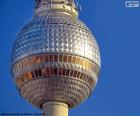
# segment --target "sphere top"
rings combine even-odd
[[[100,67],[100,55],[98,46],[96,41],[90,30],[85,26],[83,22],[80,21],[76,18],[72,18],[68,15],[59,13],[59,14],[52,15],[41,17],[37,17],[35,18],[31,21],[24,27],[23,27],[21,31],[18,35],[13,47],[12,56],[12,64],[25,57],[37,54],[46,53],[59,53],[64,54],[62,53],[68,54],[72,54],[82,56],[94,62]]]

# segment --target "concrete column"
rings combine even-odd
[[[57,101],[50,101],[52,102],[48,102],[44,104],[43,105],[43,110],[44,116],[68,116],[68,105],[65,103]]]

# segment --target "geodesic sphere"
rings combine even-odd
[[[35,106],[41,108],[43,103],[54,100],[56,101],[60,101],[64,102],[68,104],[70,108],[75,106],[79,104],[87,98],[91,93],[96,84],[100,68],[100,55],[98,46],[96,41],[89,29],[80,21],[67,15],[59,13],[61,14],[50,15],[42,17],[36,17],[30,21],[27,25],[23,27],[21,31],[18,35],[14,43],[12,53],[12,59],[11,57],[12,65],[12,73],[14,77],[17,86],[22,96]]]

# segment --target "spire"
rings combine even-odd
[[[73,17],[77,17],[78,16],[78,12],[76,6],[74,2],[74,0],[35,0],[35,16],[41,16],[46,15],[46,14],[51,12],[52,13],[51,11],[56,12],[63,12],[73,16]]]

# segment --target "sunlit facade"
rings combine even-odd
[[[75,5],[73,0],[35,0],[35,11],[33,19],[26,25],[22,28],[15,41],[13,47],[11,61],[11,70],[18,89],[22,97],[34,106],[44,110],[46,110],[46,103],[54,102],[64,103],[69,109],[76,106],[85,100],[90,95],[94,88],[97,82],[101,64],[100,61],[100,55],[98,46],[96,41],[91,31],[87,28],[85,24],[78,19],[78,11]]]

